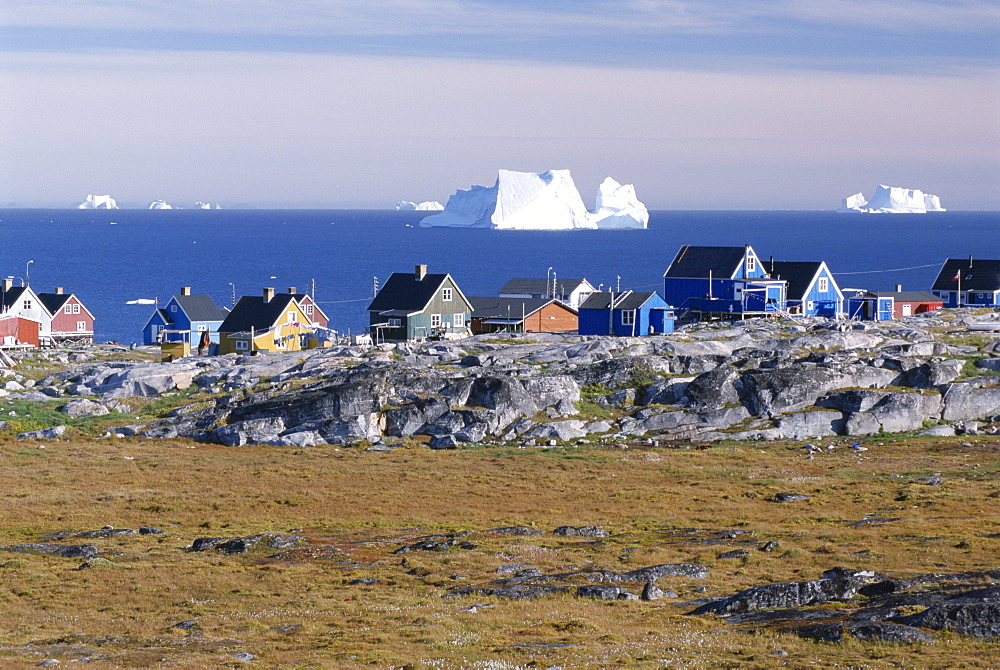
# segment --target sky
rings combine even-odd
[[[200,200],[228,207],[392,208],[398,200],[443,202],[458,189],[494,184],[498,170],[569,169],[588,207],[605,176],[633,185],[649,209],[834,209],[843,197],[860,192],[870,199],[878,184],[922,189],[953,210],[1000,210],[1000,4],[993,0],[126,0],[4,0],[0,5],[0,207],[74,206],[90,194],[111,194],[121,205],[144,207],[158,198],[185,208]]]

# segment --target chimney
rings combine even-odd
[[[296,295],[297,291],[296,287],[289,287],[287,291],[289,293],[287,294]]]
[[[187,296],[191,295],[191,287],[183,286],[181,288],[181,295]]]
[[[263,299],[264,303],[269,303],[273,299],[275,290],[274,288],[265,287],[263,290]]]
[[[62,288],[64,287],[55,287],[54,291],[55,293],[60,295],[63,294],[64,289]]]
[[[427,264],[415,265],[415,279],[420,282],[426,276],[427,272]]]
[[[13,283],[13,279],[9,278],[4,278],[0,283],[0,288],[4,292],[9,291],[12,287]]]
[[[898,292],[902,292],[902,285],[900,284],[896,284],[895,287],[895,292],[900,293]]]

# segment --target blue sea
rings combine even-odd
[[[233,295],[258,294],[263,287],[312,291],[338,331],[363,331],[374,282],[384,282],[395,271],[412,272],[414,264],[428,264],[430,272],[450,272],[466,295],[494,295],[510,277],[545,277],[549,268],[563,278],[585,277],[593,284],[639,290],[662,290],[661,277],[681,245],[751,245],[764,260],[826,260],[841,286],[890,291],[898,283],[906,290],[928,290],[945,257],[1000,258],[1000,212],[949,212],[920,215],[872,215],[809,211],[652,211],[646,231],[520,231],[424,229],[415,226],[427,212],[378,210],[74,210],[0,209],[0,277],[14,276],[17,285],[26,275],[35,292],[48,292],[58,285],[79,296],[96,317],[96,341],[141,342],[141,330],[154,308],[125,304],[128,300],[158,298],[161,305],[183,285],[212,296],[219,305],[231,306]]]

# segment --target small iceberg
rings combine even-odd
[[[939,197],[935,195],[925,193],[918,189],[910,189],[879,185],[870,201],[866,201],[861,193],[843,198],[840,206],[837,211],[843,213],[849,212],[872,213],[921,213],[946,211],[941,205]]]
[[[437,201],[427,201],[419,203],[416,203],[408,201],[398,201],[395,206],[395,209],[401,211],[441,211],[445,209],[444,205]]]
[[[148,209],[152,210],[157,209],[172,209],[174,208],[163,200],[155,200],[149,205]]]
[[[76,206],[79,209],[119,209],[119,208],[115,200],[109,195],[99,195],[89,194],[83,202]]]

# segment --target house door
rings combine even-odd
[[[901,304],[901,317],[907,317],[912,315],[912,305],[908,303]]]

